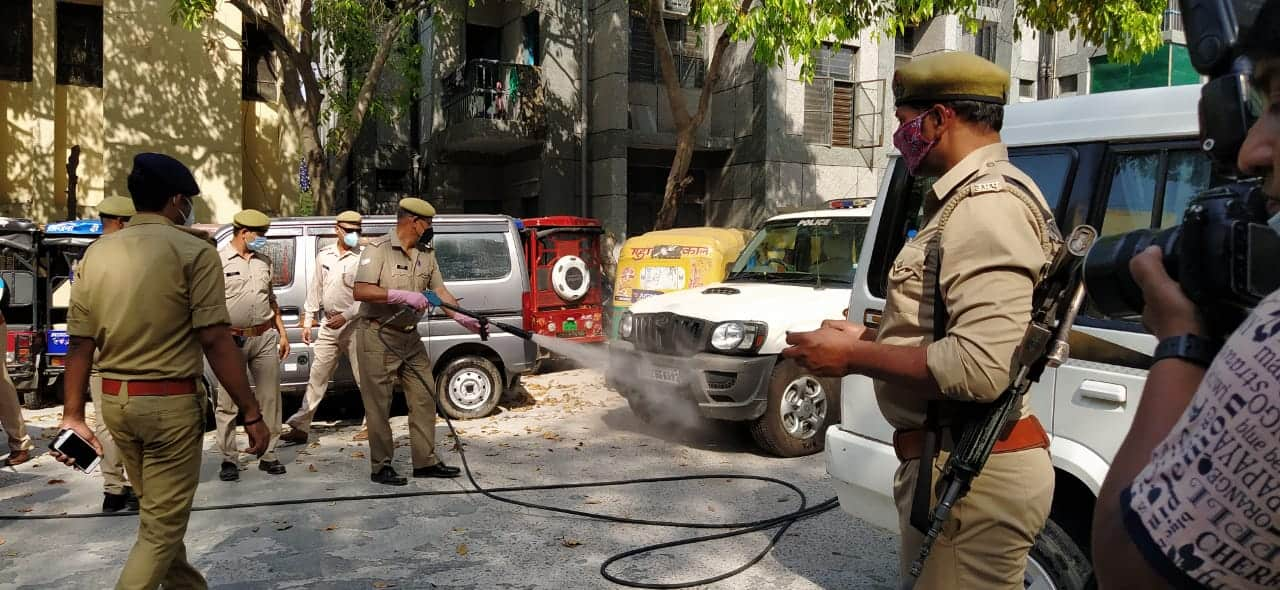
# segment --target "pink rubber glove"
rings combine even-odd
[[[392,289],[387,291],[387,303],[394,304],[409,305],[418,311],[422,311],[427,308],[428,302],[425,296],[418,292]]]
[[[474,318],[460,314],[456,314],[454,317],[455,322],[462,326],[473,333],[479,333],[481,328],[480,322]]]

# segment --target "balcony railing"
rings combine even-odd
[[[482,119],[539,125],[543,122],[543,106],[541,77],[539,68],[535,66],[482,59],[475,59],[467,62],[451,75],[442,80],[442,109],[447,123],[458,123],[469,120]]]

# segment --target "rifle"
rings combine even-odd
[[[1034,290],[1032,317],[1022,340],[1014,354],[1011,383],[994,403],[981,405],[972,419],[965,422],[957,443],[941,475],[942,488],[918,555],[901,587],[905,590],[913,588],[923,570],[924,565],[955,504],[968,493],[973,481],[981,471],[1022,397],[1042,375],[1045,368],[1060,366],[1069,356],[1068,336],[1085,296],[1081,262],[1097,236],[1097,231],[1090,226],[1082,225],[1076,227],[1055,256],[1044,278]]]

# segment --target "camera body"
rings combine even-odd
[[[1268,226],[1267,198],[1258,179],[1243,178],[1236,166],[1237,155],[1251,127],[1261,114],[1261,102],[1249,83],[1253,65],[1243,54],[1241,43],[1250,30],[1262,3],[1256,0],[1181,0],[1191,60],[1197,71],[1212,78],[1202,89],[1199,110],[1201,147],[1213,162],[1215,185],[1193,198],[1180,225],[1162,230],[1139,230],[1099,239],[1084,260],[1084,281],[1094,307],[1105,316],[1120,319],[1140,315],[1144,306],[1142,293],[1129,271],[1129,260],[1152,245],[1161,247],[1165,268],[1200,310],[1212,335],[1223,337],[1233,331],[1257,302],[1280,286],[1280,236]]]

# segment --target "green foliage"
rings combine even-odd
[[[422,50],[415,37],[418,11],[401,9],[398,4],[391,6],[383,2],[366,2],[358,0],[315,0],[313,11],[317,46],[329,48],[330,55],[318,60],[319,84],[326,99],[322,108],[321,120],[336,120],[339,124],[330,128],[326,144],[330,152],[338,148],[337,139],[348,126],[360,124],[354,118],[354,111],[369,68],[377,52],[383,33],[388,26],[399,25],[399,35],[366,115],[382,121],[393,122],[407,111],[421,85],[420,63]]]
[[[789,60],[800,63],[803,79],[810,80],[813,74],[812,56],[823,42],[853,40],[866,31],[882,37],[894,37],[901,34],[905,27],[921,23],[936,15],[953,14],[960,16],[972,29],[977,26],[978,0],[762,0],[752,3],[745,13],[740,12],[743,0],[699,0],[691,17],[698,25],[723,25],[733,41],[754,41],[754,60],[768,66],[778,66]],[[1014,0],[1016,18],[1036,29],[1068,32],[1093,44],[1105,47],[1111,60],[1132,63],[1161,45],[1160,27],[1167,0]]]
[[[355,118],[356,105],[368,72],[387,26],[399,26],[399,32],[392,52],[365,116],[388,122],[397,120],[407,111],[421,85],[420,63],[422,50],[415,37],[418,15],[430,3],[411,0],[395,2],[370,2],[363,0],[312,0],[313,35],[311,40],[312,55],[303,55],[311,60],[312,69],[317,75],[317,88],[303,88],[304,93],[317,92],[325,97],[316,120],[336,122],[328,127],[328,136],[324,141],[326,150],[332,153],[343,147],[337,144],[344,130],[362,125],[364,120]],[[189,30],[197,29],[216,12],[219,0],[174,0],[170,13],[172,21]],[[298,3],[285,3],[287,8],[296,12],[280,15],[288,28],[300,27],[302,15],[296,13]],[[291,29],[287,37],[295,40],[298,34]],[[260,14],[245,17],[265,17]]]
[[[315,214],[315,200],[311,191],[300,191],[298,197],[295,210],[292,214],[296,216],[307,217]]]

